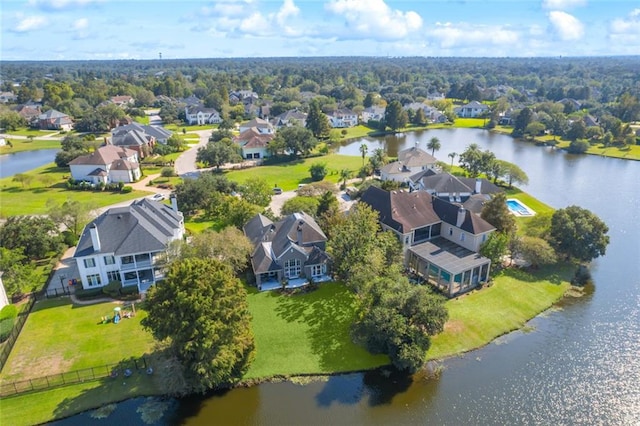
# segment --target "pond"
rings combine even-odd
[[[23,173],[53,162],[59,149],[42,149],[44,150],[25,151],[9,154],[0,155],[0,178],[12,176],[19,173]]]
[[[365,139],[345,145],[340,152],[360,155],[358,148],[361,143],[368,143],[370,148],[385,147],[393,157],[398,150],[418,142],[424,148],[431,137],[439,137],[442,147],[435,155],[446,160],[449,152],[462,152],[470,142],[493,151],[498,158],[518,164],[528,174],[530,183],[523,189],[553,207],[560,208],[575,204],[590,209],[608,223],[611,242],[605,256],[594,261],[591,267],[595,285],[587,295],[578,299],[566,298],[559,306],[532,320],[525,331],[519,331],[500,338],[484,348],[445,361],[437,379],[420,376],[407,377],[387,369],[368,373],[342,375],[311,384],[273,383],[185,399],[160,423],[189,425],[234,424],[280,425],[285,424],[326,425],[445,424],[640,424],[640,279],[640,228],[635,217],[640,206],[640,162],[589,156],[573,156],[560,151],[513,140],[509,137],[472,129],[429,130],[399,138]],[[85,424],[77,417],[68,420],[69,424]]]

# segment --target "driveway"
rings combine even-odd
[[[199,142],[191,147],[180,155],[176,160],[174,165],[176,172],[179,176],[187,175],[187,177],[196,177],[198,170],[196,166],[196,160],[197,152],[199,148],[206,145],[211,135],[212,130],[200,130],[198,131],[190,132],[187,134],[197,134],[199,138]]]

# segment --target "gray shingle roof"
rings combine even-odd
[[[95,254],[89,230],[91,226],[95,225],[100,239],[101,253],[113,253],[119,256],[139,253],[159,251],[164,250],[174,234],[175,230],[180,229],[181,217],[168,206],[148,199],[142,199],[136,201],[129,206],[110,209],[88,224],[84,229],[73,257],[81,257]]]
[[[413,246],[409,250],[424,259],[436,265],[454,275],[458,274],[470,269],[489,263],[489,259],[484,257],[479,254],[462,247],[441,237],[430,241]]]
[[[93,165],[100,166],[112,164],[114,161],[133,156],[138,154],[135,151],[122,147],[107,145],[97,149],[93,152],[87,155],[80,156],[69,162],[69,165]]]
[[[437,163],[437,159],[431,155],[419,148],[415,146],[410,148],[403,150],[398,153],[398,159],[401,163],[410,168],[413,167],[419,167],[433,164]]]

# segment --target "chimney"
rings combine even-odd
[[[475,185],[475,193],[477,194],[481,194],[481,192],[482,182],[480,178],[476,178]]]
[[[98,232],[97,228],[95,224],[92,224],[89,229],[91,238],[92,244],[94,251],[99,252],[101,248],[101,246]]]
[[[174,212],[179,213],[178,208],[176,195],[172,193],[170,196],[171,205]]]
[[[463,207],[459,207],[461,208],[458,210],[457,218],[456,227],[460,228],[466,217],[466,211]]]

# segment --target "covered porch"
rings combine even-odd
[[[412,272],[439,289],[449,298],[468,291],[487,281],[489,276],[491,260],[443,238],[437,238],[433,240],[411,247],[408,252],[408,267]]]
[[[275,277],[269,277],[266,279],[262,279],[258,286],[259,291],[266,291],[277,290],[282,289],[282,282]],[[310,284],[310,280],[306,277],[300,276],[300,277],[288,279],[285,289],[293,289],[303,287]],[[332,281],[332,278],[328,275],[325,274],[321,275],[312,277],[312,281],[315,283],[319,283]]]

